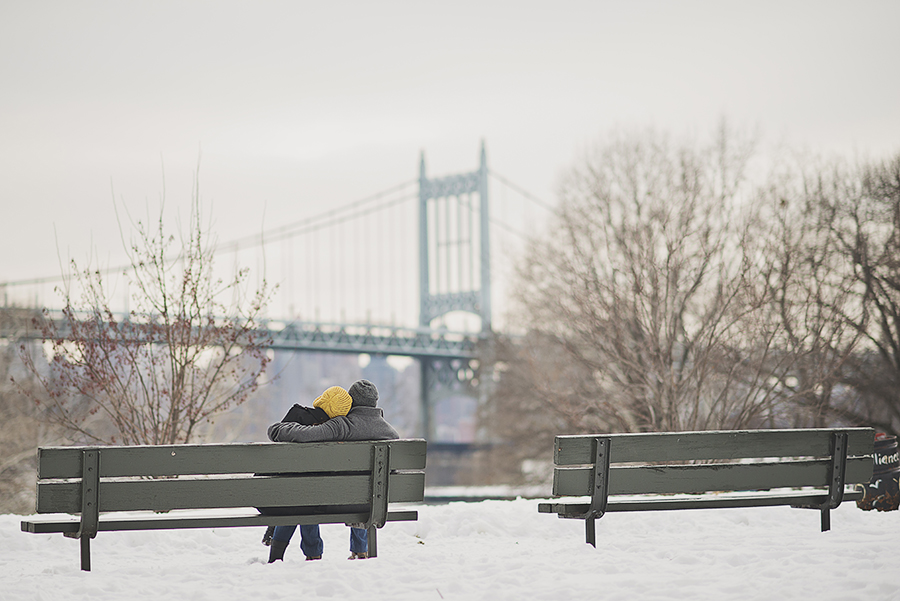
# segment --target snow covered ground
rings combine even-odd
[[[598,549],[583,543],[583,522],[537,513],[537,500],[519,500],[420,506],[418,523],[388,523],[379,535],[379,558],[348,562],[348,532],[344,526],[324,526],[325,559],[306,563],[295,539],[282,563],[266,565],[268,549],[260,544],[261,528],[115,533],[101,533],[92,544],[93,572],[80,572],[78,542],[58,535],[36,535],[20,532],[20,516],[0,515],[0,598],[4,601],[37,600],[47,601],[178,600],[242,601],[262,599],[473,600],[675,599],[754,600],[900,600],[900,513],[863,512],[848,502],[832,513],[832,531],[820,533],[818,512],[785,508],[734,509],[612,514],[597,522]]]

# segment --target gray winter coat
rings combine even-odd
[[[275,442],[312,442],[398,439],[399,436],[395,429],[384,419],[382,408],[361,406],[352,408],[346,416],[337,416],[319,425],[304,425],[296,423],[284,422],[275,423],[268,428],[268,437]]]

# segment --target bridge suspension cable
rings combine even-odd
[[[261,233],[247,236],[216,245],[215,254],[219,254],[261,245],[340,224],[416,198],[416,193],[410,193],[399,198],[392,198],[376,206],[338,217],[343,212],[354,209],[383,198],[417,183],[417,180],[408,180],[398,185],[330,210],[292,223],[267,230]],[[65,280],[69,274],[57,275],[0,282],[0,287],[51,283]],[[131,269],[132,265],[128,264],[94,270],[105,275]]]
[[[489,175],[493,177],[503,184],[512,189],[524,197],[538,206],[554,214],[558,214],[558,212],[555,208],[503,176],[492,169],[489,171]]]
[[[237,248],[245,248],[249,246],[258,246],[271,241],[276,241],[340,224],[416,198],[416,193],[412,193],[396,198],[391,198],[377,205],[345,215],[338,216],[342,213],[384,198],[389,195],[403,190],[416,183],[416,180],[409,180],[402,183],[364,198],[318,214],[281,226],[267,230],[262,233],[247,236],[218,245],[217,251],[229,252]]]

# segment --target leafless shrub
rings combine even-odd
[[[130,283],[132,309],[124,317],[112,311],[102,270],[93,267],[81,268],[72,260],[70,278],[61,290],[65,306],[59,315],[48,311],[35,323],[42,333],[48,365],[44,371],[38,358],[23,345],[20,354],[29,371],[40,382],[40,390],[19,389],[39,404],[49,420],[64,427],[74,440],[120,444],[164,444],[189,442],[197,434],[198,426],[245,400],[257,387],[268,362],[266,351],[269,341],[257,326],[271,294],[264,281],[257,291],[247,295],[247,269],[238,271],[231,279],[219,279],[214,272],[214,243],[201,219],[199,191],[194,187],[188,232],[179,238],[165,232],[162,207],[158,219],[134,222],[135,236],[126,246],[131,266],[124,272]]]

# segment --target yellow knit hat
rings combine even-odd
[[[330,418],[346,415],[350,410],[352,403],[352,399],[348,392],[339,386],[332,386],[325,391],[313,403],[314,407],[323,409]]]

